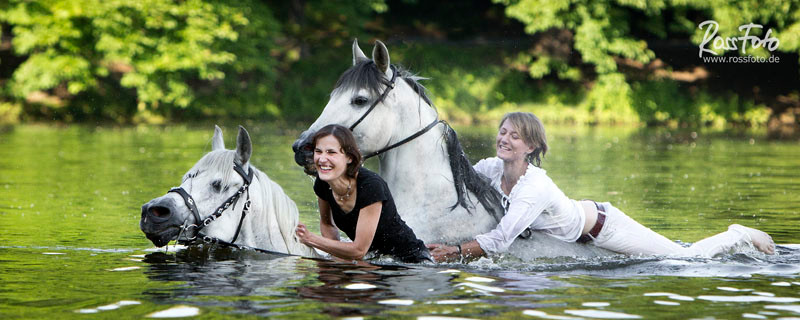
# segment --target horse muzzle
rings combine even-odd
[[[161,231],[163,232],[157,233],[153,234],[145,233],[147,239],[151,241],[156,247],[162,247],[168,244],[172,240],[177,239],[180,229],[176,228],[172,228]]]
[[[307,131],[302,133],[300,138],[299,138],[293,143],[292,148],[295,154],[294,157],[296,163],[300,166],[304,168],[304,172],[309,175],[316,175],[316,170],[313,163],[313,158],[314,154],[312,145],[308,138],[312,135]]]
[[[142,206],[142,210],[140,222],[140,228],[145,235],[151,242],[158,247],[165,246],[170,240],[176,240],[180,232],[182,222],[176,213],[177,209],[171,199],[159,198],[150,201]]]

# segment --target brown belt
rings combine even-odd
[[[595,224],[589,232],[589,233],[578,238],[576,242],[582,243],[586,243],[595,239],[598,235],[604,225],[606,218],[605,212],[603,210],[596,202],[594,202],[597,208],[598,214],[597,219]]]

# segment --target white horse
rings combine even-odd
[[[490,186],[486,178],[474,171],[464,155],[455,133],[448,125],[438,122],[438,115],[426,93],[424,87],[417,82],[420,78],[390,64],[389,52],[382,42],[377,41],[372,53],[372,59],[367,58],[355,40],[352,47],[354,65],[342,74],[320,116],[299,138],[293,145],[296,162],[310,174],[313,170],[308,139],[319,129],[328,124],[339,124],[351,128],[361,151],[367,156],[380,155],[380,175],[386,180],[395,199],[399,214],[421,239],[427,243],[461,243],[494,228],[503,214],[500,194]],[[613,253],[593,246],[565,242],[534,231],[529,238],[516,240],[510,249],[513,255],[526,260],[539,257],[608,255]]]
[[[153,199],[142,206],[140,228],[156,246],[163,246],[172,240],[189,242],[202,239],[211,242],[226,243],[277,252],[316,258],[316,251],[296,240],[294,230],[298,222],[298,210],[295,204],[284,192],[281,187],[262,172],[249,163],[252,152],[252,144],[249,134],[243,127],[239,127],[236,150],[225,150],[221,129],[216,126],[212,141],[212,150],[198,161],[184,176],[180,187],[171,189],[166,195]]]

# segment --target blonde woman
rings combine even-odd
[[[433,244],[427,245],[435,261],[457,261],[463,258],[474,258],[493,253],[505,252],[514,240],[528,228],[542,232],[563,241],[589,243],[618,253],[676,256],[694,256],[711,257],[729,250],[739,243],[750,243],[763,253],[773,254],[775,245],[770,236],[761,231],[735,224],[726,231],[699,241],[688,247],[684,247],[638,223],[607,202],[599,203],[589,200],[572,200],[562,192],[540,167],[541,161],[548,149],[544,127],[541,121],[532,113],[514,112],[505,115],[501,121],[496,138],[496,157],[481,160],[473,167],[479,172],[487,176],[495,188],[502,193],[507,212],[495,229],[485,234],[477,235],[473,241],[452,246]]]

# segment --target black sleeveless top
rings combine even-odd
[[[412,229],[402,220],[397,211],[393,198],[385,181],[375,173],[361,166],[356,179],[356,198],[354,207],[351,212],[345,213],[335,200],[329,184],[321,179],[317,178],[314,185],[314,190],[317,196],[329,203],[334,223],[341,230],[353,241],[356,236],[356,227],[361,209],[377,202],[382,202],[382,208],[376,231],[369,251],[375,251],[380,254],[388,254],[400,261],[413,263],[430,260],[428,251],[423,242],[417,238]]]

